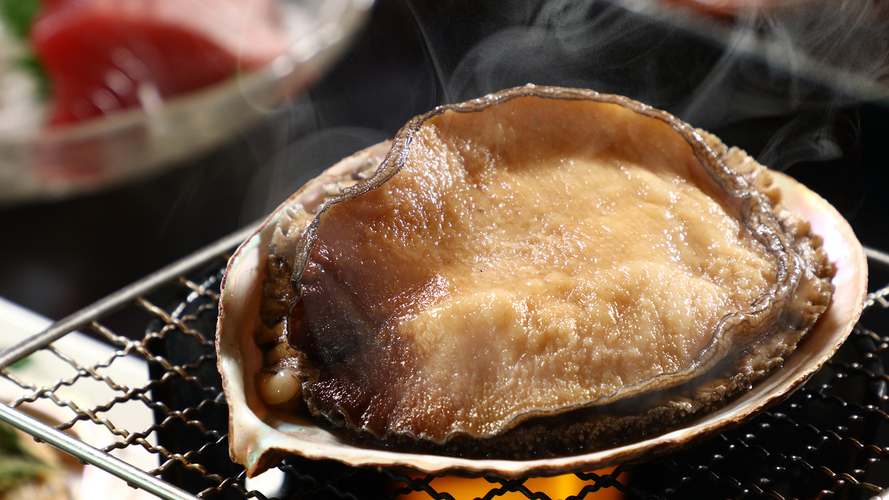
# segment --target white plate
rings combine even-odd
[[[157,498],[147,492],[129,487],[126,482],[94,466],[86,465],[68,476],[68,486],[73,498],[84,499],[103,497],[125,500],[144,500]],[[0,351],[41,331],[51,324],[49,320],[0,297]],[[72,367],[49,352],[42,350],[26,358],[25,362],[9,367],[10,374],[18,380],[36,387],[51,386],[57,379],[71,377],[75,372]],[[75,360],[83,367],[91,367],[106,362],[113,356],[115,349],[78,332],[72,332],[52,344],[58,351]],[[92,408],[122,394],[113,390],[103,383],[89,383],[80,378],[72,387],[57,389],[56,394],[81,408]],[[118,384],[132,388],[145,386],[149,381],[147,364],[141,359],[130,356],[116,359],[109,367],[100,369],[101,373]],[[149,407],[139,404],[116,405],[101,415],[120,429],[143,431],[154,423],[153,413]],[[70,420],[76,415],[73,411],[42,397],[32,403],[26,402],[16,407],[52,426]],[[71,431],[77,438],[94,446],[101,447],[113,440],[121,440],[121,436],[112,436],[91,421],[77,423]],[[157,455],[151,454],[135,444],[113,453],[119,458],[144,470],[152,470],[158,466]],[[8,402],[33,395],[35,391],[21,387],[0,376],[0,400]],[[153,434],[147,438],[152,445],[156,444]]]

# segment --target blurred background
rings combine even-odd
[[[884,2],[803,0],[735,0],[493,1],[376,0],[363,22],[354,22],[355,34],[310,81],[295,84],[274,104],[251,104],[257,120],[247,122],[213,145],[194,148],[125,179],[96,179],[70,189],[45,187],[66,175],[64,159],[57,159],[47,185],[5,191],[0,206],[0,296],[57,320],[209,243],[263,217],[308,179],[350,153],[391,136],[410,118],[439,104],[461,101],[512,86],[527,84],[573,86],[626,95],[667,110],[747,151],[763,163],[797,177],[831,201],[853,225],[865,245],[889,251],[885,201],[887,189],[886,145],[889,141],[889,61],[889,16]],[[148,153],[124,147],[115,156],[122,165]],[[38,167],[8,160],[0,166],[7,174]],[[106,132],[108,145],[127,140]],[[873,286],[883,286],[885,274],[872,277]],[[71,170],[92,168],[81,161]],[[114,171],[112,161],[101,169]],[[168,149],[182,147],[170,140]],[[230,120],[221,114],[216,123]]]

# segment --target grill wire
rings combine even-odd
[[[53,341],[44,345],[31,356],[51,356],[59,371],[53,384],[41,385],[18,377],[11,368],[0,369],[0,382],[12,383],[22,394],[8,405],[23,412],[50,405],[68,416],[54,427],[98,438],[89,443],[103,452],[136,464],[151,475],[203,499],[267,498],[262,492],[247,490],[244,468],[228,460],[227,408],[215,362],[214,338],[219,286],[227,255],[218,254],[202,262],[202,269],[170,278],[159,288],[114,307],[116,311],[74,327],[113,344],[118,350],[107,359],[85,364]],[[789,399],[742,426],[682,451],[642,464],[620,466],[613,470],[575,474],[572,479],[580,486],[569,494],[549,493],[533,479],[507,480],[490,477],[473,483],[478,489],[470,495],[481,498],[598,498],[598,494],[609,493],[608,498],[823,498],[868,499],[889,486],[889,415],[886,411],[889,383],[882,361],[889,355],[889,285],[869,295],[862,319],[835,357]],[[464,498],[445,489],[449,483],[433,476],[409,475],[395,470],[353,469],[339,463],[290,458],[278,467],[285,479],[273,498],[325,499],[330,498]],[[143,386],[129,387],[107,374],[127,358],[145,360],[150,378]],[[131,415],[135,408],[152,415],[144,428],[125,428],[114,415]],[[76,395],[89,392],[97,385],[109,395],[103,401],[79,401]],[[143,336],[134,340],[117,332],[110,324],[136,326]]]

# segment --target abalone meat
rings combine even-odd
[[[626,98],[575,89],[527,86],[436,109],[409,122],[390,144],[378,145],[340,163],[289,199],[231,259],[223,286],[218,334],[219,363],[231,409],[232,453],[253,475],[287,452],[334,458],[353,464],[407,464],[430,472],[437,469],[407,456],[464,469],[511,472],[490,462],[522,461],[527,471],[562,471],[556,463],[604,465],[590,456],[629,447],[623,458],[671,447],[656,439],[715,414],[721,426],[747,417],[803,381],[838,347],[860,312],[865,280],[862,251],[844,220],[822,200],[807,210],[810,191],[756,163],[743,152],[662,112]],[[783,383],[751,400],[744,392],[763,378],[784,371]],[[787,373],[788,360],[803,338],[814,352]],[[725,409],[748,398],[740,413]],[[717,424],[695,432],[697,437],[719,429]],[[824,324],[820,339],[805,339]]]

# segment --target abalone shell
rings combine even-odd
[[[255,373],[243,375],[254,402],[282,420],[309,418],[352,441],[400,450],[490,459],[523,460],[590,453],[660,434],[721,406],[782,364],[831,303],[833,264],[805,218],[786,209],[773,174],[741,152],[669,115],[626,98],[583,90],[527,86],[436,109],[411,121],[400,131],[385,158],[367,153],[301,191],[265,227],[269,248],[261,303],[254,306]],[[220,314],[220,340],[226,328]]]

